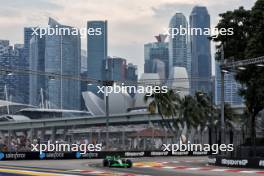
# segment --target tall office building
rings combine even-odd
[[[158,73],[160,77],[160,79],[166,80],[164,79],[168,78],[166,76],[166,68],[164,62],[158,59],[154,59],[152,60],[144,62],[147,64],[147,68],[149,68],[143,73]]]
[[[11,72],[8,72],[0,74],[0,99],[16,102],[23,103],[23,98],[21,93],[19,89],[19,81],[20,75],[16,75]],[[9,41],[7,40],[0,40],[0,47],[2,51],[0,54],[0,66],[7,69],[11,70],[16,69],[19,65],[19,61],[20,57],[18,52],[15,52],[14,48],[11,46],[9,46]]]
[[[19,102],[21,103],[28,104],[29,102],[29,75],[27,74],[20,74],[18,80],[19,80],[19,84],[18,87],[20,95]],[[19,57],[18,61],[18,65],[16,65],[16,68],[21,69],[29,69],[29,61],[27,57],[26,59],[25,52],[24,44],[16,44],[15,43],[14,48],[15,55]]]
[[[81,73],[82,73],[86,72],[86,76],[85,77],[87,76],[87,54],[86,50],[81,50]]]
[[[186,68],[188,76],[188,78],[191,78],[192,62],[192,57],[191,48],[191,44],[190,35],[188,35],[187,38],[187,64]],[[188,83],[191,84],[191,82]]]
[[[144,73],[160,73],[161,78],[164,79],[168,78],[169,72],[169,57],[168,42],[165,42],[167,36],[165,35],[160,34],[160,35],[154,37],[157,39],[157,42],[149,43],[145,44],[144,47],[144,61],[145,59],[144,68]]]
[[[81,78],[86,79],[87,77],[87,54],[86,50],[81,50]],[[80,86],[81,92],[86,92],[87,90],[87,82],[83,81],[81,81]],[[83,110],[87,110],[87,108],[85,104],[85,102],[82,96],[81,97],[81,108],[79,109]]]
[[[174,75],[173,74],[172,71],[174,70],[173,67],[185,67],[187,70],[187,46],[188,32],[186,31],[187,32],[181,34],[179,33],[176,35],[172,35],[172,32],[171,33],[171,34],[169,37],[169,64],[170,74]],[[179,30],[182,28],[187,29],[188,26],[187,21],[185,17],[182,13],[176,13],[171,19],[169,24],[169,28],[173,31],[176,31],[173,29],[177,29]]]
[[[24,74],[21,75],[17,74],[10,73],[8,74],[2,74],[1,77],[2,79],[0,85],[1,83],[1,87],[0,89],[4,91],[4,86],[9,91],[7,92],[11,98],[8,100],[12,101],[16,101],[15,102],[27,104],[28,102],[28,76]],[[15,44],[14,47],[10,46],[8,40],[0,40],[0,65],[3,67],[11,69],[26,69],[27,67],[27,62],[25,59],[24,49],[24,45],[22,44]]]
[[[31,27],[25,27],[24,30],[24,44],[23,53],[20,58],[20,63],[21,61],[20,68],[23,69],[29,69],[29,57],[30,41],[33,36],[33,28]],[[29,102],[29,76],[31,75],[21,75],[21,82],[23,82],[21,89],[21,92],[23,92],[25,97],[25,101],[24,103],[28,104]]]
[[[9,49],[9,40],[0,40],[0,55],[7,54]]]
[[[33,28],[31,27],[25,27],[24,30],[24,44],[25,56],[28,60],[29,58],[29,53],[30,45],[30,41],[33,36],[32,33],[33,35]]]
[[[87,38],[87,74],[88,78],[90,78],[98,80],[103,80],[103,74],[104,70],[102,69],[104,68],[103,61],[108,58],[107,57],[107,21],[88,21],[87,24],[87,31],[92,30],[99,31],[94,33],[94,35],[88,35]],[[87,89],[95,93],[98,91],[96,85],[89,85]]]
[[[192,94],[193,94],[197,91],[202,91],[206,93],[210,93],[212,91],[211,86],[211,75],[212,77],[211,68],[211,55],[210,40],[207,38],[210,36],[206,35],[192,34],[191,37],[191,47],[192,63],[191,84]],[[195,6],[192,10],[190,17],[190,29],[199,28],[203,30],[206,29],[210,28],[210,17],[209,15],[206,7],[199,6]]]
[[[104,60],[103,66],[102,71],[103,69],[103,79],[106,80],[121,81],[125,81],[126,79],[126,60],[122,58],[116,57],[108,57],[108,58]]]
[[[29,66],[30,70],[34,71],[45,72],[45,37],[41,38],[37,36],[33,36],[30,41],[29,58]],[[32,74],[30,75],[29,76],[29,103],[32,105],[39,106],[40,104],[43,108],[44,106],[44,99],[46,100],[45,96],[43,95],[46,95],[47,88],[45,82],[45,76],[41,75]]]
[[[239,90],[241,87],[241,86],[235,79],[233,73],[229,73],[224,75],[224,94],[225,102],[230,104],[231,106],[236,105],[243,105],[243,99],[239,94]],[[215,67],[216,72],[215,81],[215,101],[216,105],[220,105],[221,103],[221,74],[220,63],[218,62],[216,62]]]
[[[132,64],[133,63],[128,63],[127,66],[126,76],[126,80],[131,81],[132,83],[137,81],[138,79],[138,77],[137,66]]]
[[[74,77],[80,77],[81,56],[80,39],[80,35],[70,35],[72,34],[59,35],[53,34],[55,35],[45,35],[45,72],[53,73],[57,74],[66,75],[70,75]],[[47,81],[47,85],[48,99],[51,108],[70,109],[80,109],[80,99],[81,95],[80,88],[80,81],[76,80],[54,78],[50,77]],[[72,29],[72,27],[59,24],[58,22],[51,18],[49,18],[49,24],[48,22],[50,28],[67,28]]]

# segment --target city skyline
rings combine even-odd
[[[142,2],[137,1],[129,2],[124,2],[116,0],[111,2],[103,1],[105,5],[103,6],[97,1],[78,1],[73,4],[63,0],[53,1],[32,1],[30,0],[25,2],[17,1],[4,2],[5,4],[5,8],[0,7],[0,21],[3,25],[0,34],[0,38],[3,39],[9,40],[12,45],[16,43],[22,43],[23,39],[23,28],[29,26],[40,26],[45,25],[49,16],[59,20],[61,23],[66,24],[80,28],[85,27],[86,22],[90,20],[109,20],[109,55],[127,58],[128,62],[138,63],[139,73],[143,73],[144,61],[144,43],[154,41],[153,36],[158,33],[162,33],[167,26],[171,17],[177,12],[182,12],[185,16],[189,16],[191,9],[196,5],[202,5],[207,6],[211,19],[211,26],[214,26],[218,20],[217,15],[229,9],[236,8],[237,4],[240,4],[249,9],[254,3],[249,0],[239,0],[231,2],[227,1],[227,0],[219,2],[208,1],[208,0],[197,3],[197,1],[190,1],[184,4],[177,0],[168,0],[156,1],[150,0]],[[86,48],[86,38],[82,38],[82,49]],[[110,8],[115,11],[115,13],[111,13],[112,12],[107,9]],[[212,63],[213,71],[214,69],[214,63]],[[38,5],[39,8],[35,9]]]

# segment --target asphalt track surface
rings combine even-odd
[[[252,169],[232,168],[211,166],[207,165],[207,157],[153,157],[149,158],[138,158],[132,159],[135,165],[131,168],[114,168],[102,167],[102,160],[95,159],[75,160],[49,160],[15,161],[0,161],[0,176],[28,175],[39,176],[57,176],[65,175],[71,176],[78,175],[101,176],[211,176],[220,176],[224,175],[231,176],[264,175],[264,170]]]

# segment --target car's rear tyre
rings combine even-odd
[[[133,165],[131,160],[128,159],[126,160],[127,168],[131,168],[132,166]]]
[[[109,160],[105,159],[103,161],[103,166],[105,167],[109,167],[110,165]]]

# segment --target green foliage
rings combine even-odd
[[[216,27],[218,29],[224,28],[228,29],[229,28],[233,28],[234,35],[219,35],[213,40],[216,42],[221,42],[216,45],[216,46],[219,50],[223,42],[224,44],[225,58],[234,59],[244,59],[245,57],[245,50],[247,46],[249,35],[250,27],[249,23],[250,11],[246,10],[242,7],[240,7],[240,8],[233,11],[228,11],[219,15],[221,18],[219,22]],[[220,57],[220,52],[217,52],[217,58],[219,61]]]
[[[177,117],[177,108],[178,110],[177,104],[178,106],[177,102],[179,98],[180,97],[171,90],[170,90],[166,93],[154,93],[149,96],[147,95],[145,95],[144,100],[146,102],[150,101],[148,108],[148,111],[153,114],[158,112],[164,118],[172,118]]]
[[[175,94],[173,90],[169,90],[168,93],[154,93],[149,96],[144,97],[145,102],[149,103],[148,109],[151,114],[159,113],[166,123],[168,118],[174,122],[174,127],[177,127],[178,122],[183,126],[184,123],[186,123],[188,128],[192,126],[192,127],[205,126],[209,123],[209,117],[214,115],[215,110],[211,100],[207,95],[201,92],[197,92],[194,96],[187,95],[182,98],[176,93]]]
[[[233,11],[227,11],[226,13],[220,14],[221,19],[220,20],[216,27],[219,28],[228,28],[232,27],[235,35],[228,35],[226,36],[218,35],[217,38],[213,39],[217,43],[216,47],[219,49],[222,43],[224,47],[224,54],[226,59],[230,61],[235,60],[240,60],[264,56],[264,0],[258,0],[252,8],[251,10],[246,10],[242,7],[238,8]],[[264,107],[264,68],[260,68],[254,65],[246,66],[246,70],[236,72],[236,79],[241,83],[243,87],[240,91],[240,94],[244,97],[247,108],[250,114],[255,117]],[[218,50],[216,59],[219,59],[219,50]]]
[[[224,112],[225,122],[225,126],[230,128],[231,130],[233,127],[232,123],[235,122],[239,122],[241,120],[239,115],[236,115],[233,109],[232,109],[230,104],[229,103],[225,103],[224,106],[225,111]],[[221,109],[214,109],[215,114],[214,116],[214,120],[217,120],[217,124],[216,125],[220,126],[221,120],[220,122],[221,116]]]

